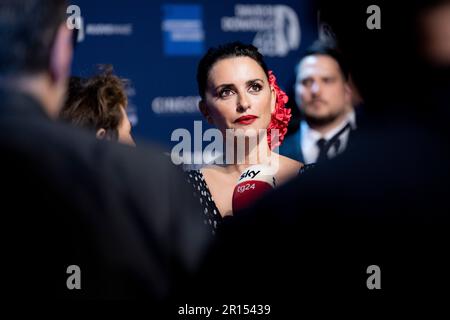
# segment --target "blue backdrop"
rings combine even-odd
[[[197,108],[198,96],[195,77],[197,64],[201,56],[210,47],[226,42],[238,40],[256,45],[265,56],[269,68],[273,70],[281,87],[289,92],[294,76],[294,66],[307,46],[317,38],[317,12],[310,1],[289,0],[281,1],[232,1],[228,0],[214,1],[185,1],[131,0],[125,1],[81,0],[71,2],[80,8],[82,17],[74,59],[72,74],[80,76],[88,76],[94,73],[96,64],[112,64],[116,74],[131,81],[131,85],[128,91],[129,101],[128,113],[133,124],[133,135],[139,140],[148,140],[155,141],[168,149],[176,143],[170,141],[172,131],[177,128],[185,128],[193,132],[194,125],[193,121],[203,119]]]

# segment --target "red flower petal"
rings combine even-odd
[[[269,145],[272,149],[280,145],[283,140],[286,133],[288,124],[291,118],[291,109],[286,109],[285,106],[289,99],[285,92],[281,90],[276,82],[276,77],[270,69],[269,74],[269,83],[274,89],[276,93],[276,103],[274,112],[272,114],[271,121],[267,129],[268,133],[267,136]],[[275,145],[271,145],[272,142],[270,129],[278,129],[279,131],[278,143]]]

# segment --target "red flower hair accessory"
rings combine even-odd
[[[275,109],[271,116],[271,120],[267,129],[267,136],[269,147],[272,149],[281,145],[287,132],[287,127],[290,120],[292,116],[291,113],[291,109],[285,107],[285,105],[288,101],[288,97],[285,92],[280,89],[276,81],[276,78],[271,70],[267,73],[269,73],[269,85],[275,89],[276,96],[276,100]],[[272,141],[271,132],[272,129],[279,129],[278,141],[272,145]]]

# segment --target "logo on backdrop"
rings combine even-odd
[[[230,17],[222,17],[221,22],[221,29],[225,32],[257,32],[252,42],[265,56],[276,57],[285,57],[290,51],[298,49],[300,45],[301,35],[299,20],[297,13],[291,8],[285,5],[258,5],[236,4],[234,8],[234,16]]]
[[[154,113],[159,114],[169,114],[192,113],[199,113],[198,104],[201,98],[198,96],[168,96],[164,97],[162,96],[158,96],[153,99],[151,103],[151,108]]]
[[[163,17],[161,27],[163,35],[164,49],[164,54],[168,56],[194,56],[203,54],[204,43],[203,14],[203,9],[201,5],[183,5],[167,4],[162,6]]]
[[[104,23],[89,23],[85,25],[85,22],[83,16],[79,16],[77,22],[78,28],[77,42],[83,42],[87,36],[132,36],[133,32],[133,24],[131,23],[122,24]]]

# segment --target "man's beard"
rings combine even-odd
[[[309,115],[302,111],[302,115],[307,122],[310,126],[322,126],[327,125],[335,121],[342,113],[335,113],[329,114],[325,116],[321,116]]]

